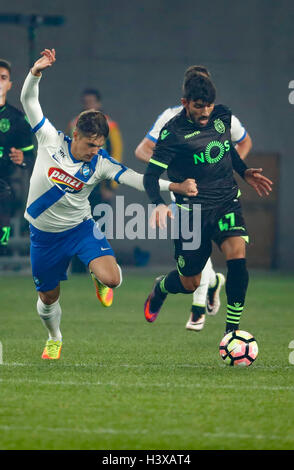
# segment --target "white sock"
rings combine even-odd
[[[211,258],[209,258],[204,269],[205,269],[207,265],[207,269],[209,269],[209,287],[214,287],[216,283],[217,280],[215,271],[214,270],[212,265]]]
[[[212,266],[211,259],[209,258],[201,274],[201,279],[199,287],[194,291],[193,296],[193,305],[204,306],[206,305],[206,299],[209,286],[210,287],[214,285],[215,285],[216,280],[215,273]]]
[[[118,286],[117,287],[117,288],[121,286],[123,279],[121,267],[117,264],[118,269],[120,274],[120,282]]]
[[[60,329],[60,324],[62,311],[59,303],[59,299],[51,305],[45,305],[42,301],[39,296],[37,303],[37,310],[42,322],[46,328],[49,334],[49,339],[57,340],[61,341],[62,337]]]
[[[201,274],[201,279],[200,284],[193,294],[193,301],[192,305],[204,307],[206,305],[206,301],[208,289],[208,279],[203,270]]]

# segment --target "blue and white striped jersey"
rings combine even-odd
[[[43,114],[38,98],[38,85],[41,77],[33,76],[30,71],[23,86],[21,100],[33,131],[36,135],[38,143],[38,152],[30,183],[28,198],[24,217],[37,229],[48,232],[61,232],[72,228],[92,217],[88,197],[95,185],[103,180],[107,179],[126,184],[144,192],[143,175],[137,173],[111,158],[105,150],[100,149],[90,162],[85,162],[75,159],[71,152],[71,139],[55,128]],[[170,181],[160,180],[160,190],[169,190]]]

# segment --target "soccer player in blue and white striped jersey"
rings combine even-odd
[[[21,95],[21,101],[38,142],[38,151],[36,161],[31,179],[25,215],[30,224],[31,240],[31,259],[33,276],[38,294],[37,310],[48,332],[49,337],[42,355],[42,359],[59,359],[62,345],[62,338],[60,329],[61,309],[59,301],[60,289],[60,281],[68,279],[66,272],[72,256],[77,255],[84,264],[89,267],[95,284],[97,297],[106,308],[112,304],[112,288],[118,287],[122,280],[120,268],[117,264],[113,250],[104,235],[94,226],[88,197],[96,184],[106,179],[122,183],[143,191],[143,176],[130,169],[113,159],[102,148],[108,135],[109,129],[105,115],[99,111],[89,110],[80,114],[72,140],[56,129],[43,114],[38,98],[40,81],[43,71],[55,63],[55,50],[46,49],[41,53],[42,57],[35,62],[24,83]],[[160,183],[161,190],[176,190],[182,191],[180,187],[162,179]],[[196,193],[196,184],[190,191]]]

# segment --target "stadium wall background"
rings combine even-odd
[[[276,265],[281,268],[294,269],[294,257],[293,176],[294,172],[293,139],[294,106],[289,102],[289,82],[294,79],[294,6],[292,0],[249,0],[245,3],[238,0],[215,1],[204,3],[198,0],[187,0],[182,5],[176,0],[122,1],[115,0],[53,1],[44,3],[37,0],[12,0],[0,6],[0,13],[13,13],[50,15],[64,15],[67,21],[63,27],[41,28],[37,31],[37,52],[46,46],[57,50],[57,63],[45,76],[41,86],[41,102],[46,115],[59,129],[64,129],[68,121],[80,108],[80,91],[86,87],[98,87],[102,92],[105,110],[119,123],[124,137],[124,162],[142,173],[145,167],[134,158],[134,149],[162,110],[179,102],[181,81],[186,67],[194,63],[205,64],[211,72],[218,91],[218,101],[227,104],[245,125],[253,139],[255,152],[280,154],[279,200],[276,237]],[[26,28],[18,26],[0,24],[1,56],[12,62],[14,87],[9,96],[10,103],[18,106],[21,86],[28,69],[28,48]],[[165,241],[135,241],[113,241],[114,248],[131,252],[135,246],[151,250],[153,263],[160,258],[161,263],[170,261],[171,253]],[[146,195],[121,187],[118,194],[126,194],[128,202],[136,201],[147,202]],[[265,227],[261,226],[257,229],[263,231]],[[266,230],[263,235],[266,240]]]

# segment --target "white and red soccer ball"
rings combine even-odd
[[[225,363],[232,366],[250,366],[255,360],[258,354],[258,346],[256,341],[254,337],[249,333],[245,331],[241,330],[237,330],[229,333],[225,335],[223,339],[221,340],[219,348],[220,354]]]

